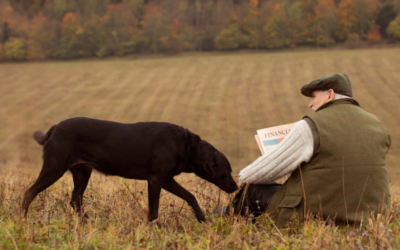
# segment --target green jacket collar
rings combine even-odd
[[[344,104],[348,104],[357,105],[355,106],[361,107],[359,103],[355,100],[351,98],[348,98],[344,99],[339,99],[330,101],[324,104],[316,110],[316,112],[321,111],[319,110],[325,109],[329,107]]]

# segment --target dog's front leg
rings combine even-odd
[[[157,181],[152,180],[148,180],[148,204],[149,208],[148,221],[150,222],[158,218],[159,201],[160,197],[161,189],[161,183]]]
[[[186,201],[191,206],[195,213],[196,218],[199,222],[203,222],[205,221],[205,217],[201,209],[198,204],[196,199],[193,194],[192,194],[180,185],[173,179],[171,179],[171,180],[165,183],[162,187],[167,191],[181,198]]]

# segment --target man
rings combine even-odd
[[[390,196],[387,173],[385,166],[387,154],[391,144],[390,135],[384,124],[375,116],[363,110],[357,101],[352,98],[352,88],[349,78],[344,74],[332,74],[320,78],[302,87],[301,94],[311,98],[309,106],[314,112],[295,124],[291,131],[277,147],[259,158],[240,172],[239,177],[242,187],[235,197],[232,204],[235,214],[253,213],[257,215],[265,212],[269,213],[279,227],[284,226],[293,219],[302,221],[305,216],[319,216],[323,219],[331,218],[340,223],[357,223],[366,220],[370,213],[381,213],[390,207]],[[272,182],[290,173],[290,177],[282,186]],[[227,207],[224,212],[228,213],[233,208]]]

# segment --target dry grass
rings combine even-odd
[[[292,52],[271,53],[195,54],[177,57],[88,61],[0,64],[0,202],[0,248],[13,248],[16,244],[20,249],[37,248],[133,248],[171,248],[175,249],[196,248],[260,248],[288,249],[351,248],[400,248],[399,196],[397,190],[400,135],[398,104],[400,93],[398,86],[400,62],[399,49]],[[311,221],[301,225],[294,223],[291,228],[277,231],[267,218],[263,216],[255,225],[239,217],[219,218],[208,215],[208,223],[199,224],[187,205],[177,197],[163,192],[161,199],[160,218],[157,224],[146,224],[147,204],[146,183],[94,174],[85,193],[86,209],[92,218],[83,224],[69,207],[69,196],[73,187],[71,176],[67,174],[32,203],[28,219],[22,219],[19,210],[23,192],[37,178],[41,162],[41,149],[31,138],[33,130],[47,131],[51,126],[66,118],[84,116],[130,123],[141,121],[168,121],[188,128],[210,142],[227,155],[236,173],[260,155],[254,136],[256,129],[297,121],[310,111],[307,107],[308,99],[299,94],[302,85],[320,76],[336,72],[347,73],[353,84],[354,96],[364,108],[380,117],[386,124],[392,136],[392,147],[387,163],[391,183],[393,205],[391,218],[372,218],[361,228],[334,227]],[[210,211],[218,203],[227,204],[229,196],[193,175],[182,175],[176,179],[195,194],[203,210]]]
[[[277,230],[267,216],[260,216],[254,225],[249,218],[239,217],[223,217],[211,215],[212,208],[218,204],[227,204],[230,197],[212,185],[190,175],[181,175],[176,179],[195,195],[206,214],[207,222],[198,223],[188,205],[177,197],[163,191],[160,200],[160,218],[154,223],[147,223],[147,184],[142,181],[135,181],[93,174],[85,195],[85,210],[90,216],[89,220],[82,219],[73,212],[69,205],[70,195],[73,185],[71,176],[67,174],[59,181],[37,197],[31,205],[28,218],[24,219],[19,211],[23,192],[36,179],[37,172],[27,169],[20,173],[1,171],[0,188],[0,249],[15,249],[15,244],[20,249],[177,249],[272,249],[384,249],[400,247],[400,204],[395,193],[391,217],[387,218],[372,218],[361,226],[338,227],[333,225],[327,226],[324,222],[310,221],[303,224],[293,222],[289,228]]]

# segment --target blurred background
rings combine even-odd
[[[0,169],[41,168],[41,147],[34,142],[31,134],[36,130],[46,131],[52,126],[67,118],[82,116],[128,123],[143,121],[164,121],[174,123],[189,129],[211,143],[228,157],[236,173],[261,155],[254,138],[255,130],[298,121],[311,111],[308,107],[309,99],[300,94],[300,87],[323,75],[334,73],[346,73],[352,82],[354,97],[364,109],[378,116],[388,126],[393,142],[387,163],[392,185],[399,176],[400,113],[398,109],[400,93],[399,87],[400,67],[400,0],[183,0],[13,0],[0,0],[0,147]]]
[[[400,38],[400,0],[84,0],[0,0],[0,39],[1,43],[0,60],[35,60],[51,58],[64,59],[83,57],[95,57],[118,56],[139,53],[176,53],[187,51],[232,50],[240,48],[263,49],[292,48],[303,44],[314,47],[329,46],[340,43],[350,47],[393,43]]]

